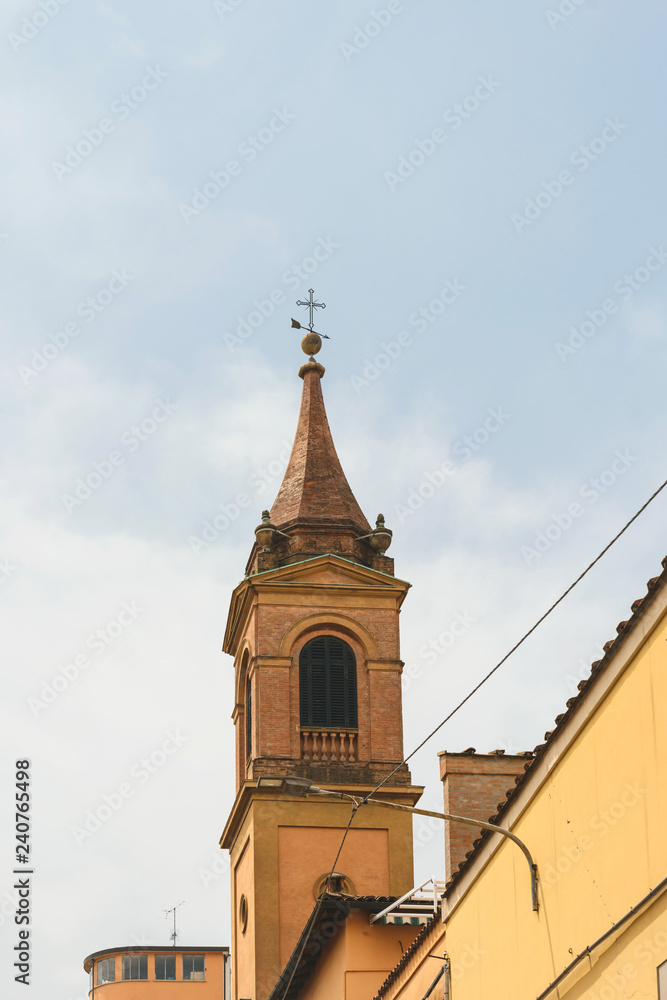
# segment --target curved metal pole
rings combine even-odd
[[[324,789],[309,784],[307,779],[297,778],[282,779],[283,788],[290,793],[298,795],[318,794],[344,798],[354,802],[357,807],[366,803],[371,803],[412,813],[464,824],[477,828],[486,829],[499,834],[513,841],[522,851],[529,865],[531,884],[532,907],[535,912],[539,910],[538,887],[538,869],[527,846],[512,832],[499,826],[479,820],[452,814],[441,813],[379,799],[367,798],[362,799],[347,793]]]
[[[402,810],[417,814],[461,823],[478,828],[486,829],[498,833],[514,842],[521,849],[529,864],[531,883],[532,909],[537,912],[539,908],[538,891],[537,892],[538,876],[537,866],[534,862],[527,846],[513,833],[499,826],[479,820],[452,814],[441,813],[403,805],[383,800],[369,798],[359,802],[372,802],[372,803]]]

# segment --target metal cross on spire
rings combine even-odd
[[[314,299],[314,291],[311,287],[309,290],[309,300],[304,301],[300,300],[296,301],[296,305],[305,307],[309,309],[309,328],[311,332],[313,332],[314,322],[314,310],[317,308],[326,308],[326,304],[316,302]]]

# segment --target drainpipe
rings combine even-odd
[[[444,1000],[449,1000],[450,996],[450,962],[446,952],[444,954],[444,963],[440,968],[435,978],[424,996],[421,1000],[426,1000],[430,997],[439,981],[444,977],[444,992],[443,996]],[[431,956],[435,958],[436,956]]]
[[[444,992],[443,996],[444,1000],[450,1000],[450,991],[451,969],[450,959],[445,951],[444,974]]]

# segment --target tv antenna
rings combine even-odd
[[[172,908],[164,910],[165,915],[165,919],[169,919],[169,914],[173,914],[173,930],[170,938],[172,942],[172,946],[176,947],[177,934],[176,923],[176,910],[187,901],[182,901]]]

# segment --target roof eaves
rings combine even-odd
[[[320,898],[309,918],[281,975],[267,1000],[294,1000],[309,977],[316,964],[322,949],[322,944],[331,939],[331,934],[322,935],[322,940],[318,940],[318,928],[332,920],[341,927],[353,909],[360,909],[379,912],[388,905],[396,901],[397,897],[361,895],[355,896],[343,894],[325,893]]]
[[[634,601],[631,606],[632,616],[618,624],[616,637],[604,644],[603,648],[605,652],[603,658],[592,663],[590,675],[578,684],[579,693],[566,701],[566,711],[558,715],[555,720],[555,728],[545,733],[545,741],[534,748],[533,755],[524,766],[524,773],[516,776],[514,786],[508,789],[504,800],[498,804],[496,813],[488,818],[489,822],[497,825],[507,811],[519,791],[529,779],[531,773],[550,745],[565,727],[588,691],[613,658],[623,640],[637,624],[660,591],[667,582],[667,556],[662,561],[663,573],[647,581],[647,593],[641,598]],[[445,888],[445,897],[449,894],[472,863],[480,848],[494,833],[486,830],[477,838]]]

